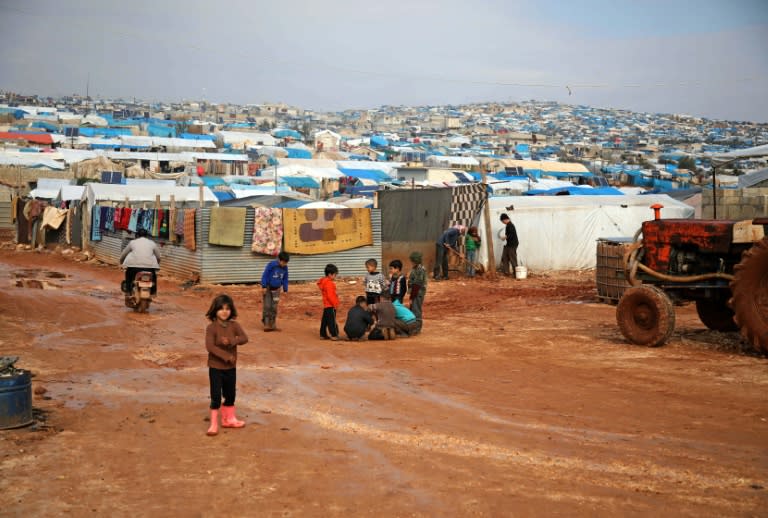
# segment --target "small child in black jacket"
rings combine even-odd
[[[395,259],[389,263],[389,271],[390,275],[389,292],[391,301],[399,300],[402,303],[407,292],[407,284],[406,279],[402,272],[402,261]]]

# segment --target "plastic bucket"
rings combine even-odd
[[[515,278],[518,279],[526,279],[527,277],[528,272],[527,267],[523,266],[518,266],[516,267],[515,268]]]
[[[25,426],[33,423],[32,410],[32,402],[31,379],[30,372],[22,370],[8,376],[0,375],[0,430]]]

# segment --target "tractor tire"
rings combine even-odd
[[[696,302],[696,309],[700,320],[708,329],[721,332],[729,332],[738,331],[739,328],[734,319],[734,313],[725,300],[717,299],[698,299]]]
[[[742,335],[754,348],[768,355],[768,238],[764,238],[744,253],[740,262],[734,268],[734,277],[730,285],[733,296],[730,302],[735,315],[735,320],[739,327]]]
[[[623,336],[632,343],[652,347],[662,346],[669,338],[674,330],[675,322],[675,315],[673,303],[664,291],[652,285],[641,285],[626,289],[618,304],[616,312],[617,322]]]
[[[142,313],[147,313],[149,308],[150,302],[148,299],[140,299],[136,307],[137,312]]]

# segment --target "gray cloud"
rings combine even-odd
[[[667,31],[630,25],[626,31],[616,30],[615,23],[631,23],[620,7],[591,13],[571,10],[547,11],[547,2],[480,0],[474,3],[447,1],[382,2],[371,6],[345,0],[329,2],[291,1],[261,5],[241,0],[226,2],[138,1],[117,5],[93,1],[67,2],[32,0],[22,3],[0,2],[2,43],[0,88],[47,94],[83,92],[89,74],[93,94],[160,99],[202,98],[225,102],[282,101],[321,110],[394,104],[430,104],[493,100],[506,101],[534,98],[649,111],[688,113],[720,118],[768,121],[768,106],[764,94],[768,85],[768,28],[759,3],[746,1],[721,29],[714,25],[719,8],[725,21],[729,20],[728,6],[705,1],[699,24],[692,13],[691,30]],[[649,14],[637,19],[644,24],[667,3],[649,2]],[[743,25],[752,8],[756,25]],[[599,88],[578,88],[578,84],[603,85]]]

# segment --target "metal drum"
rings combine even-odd
[[[31,379],[30,372],[25,370],[13,370],[11,374],[0,374],[0,430],[25,426],[33,423],[32,408],[32,400]]]

